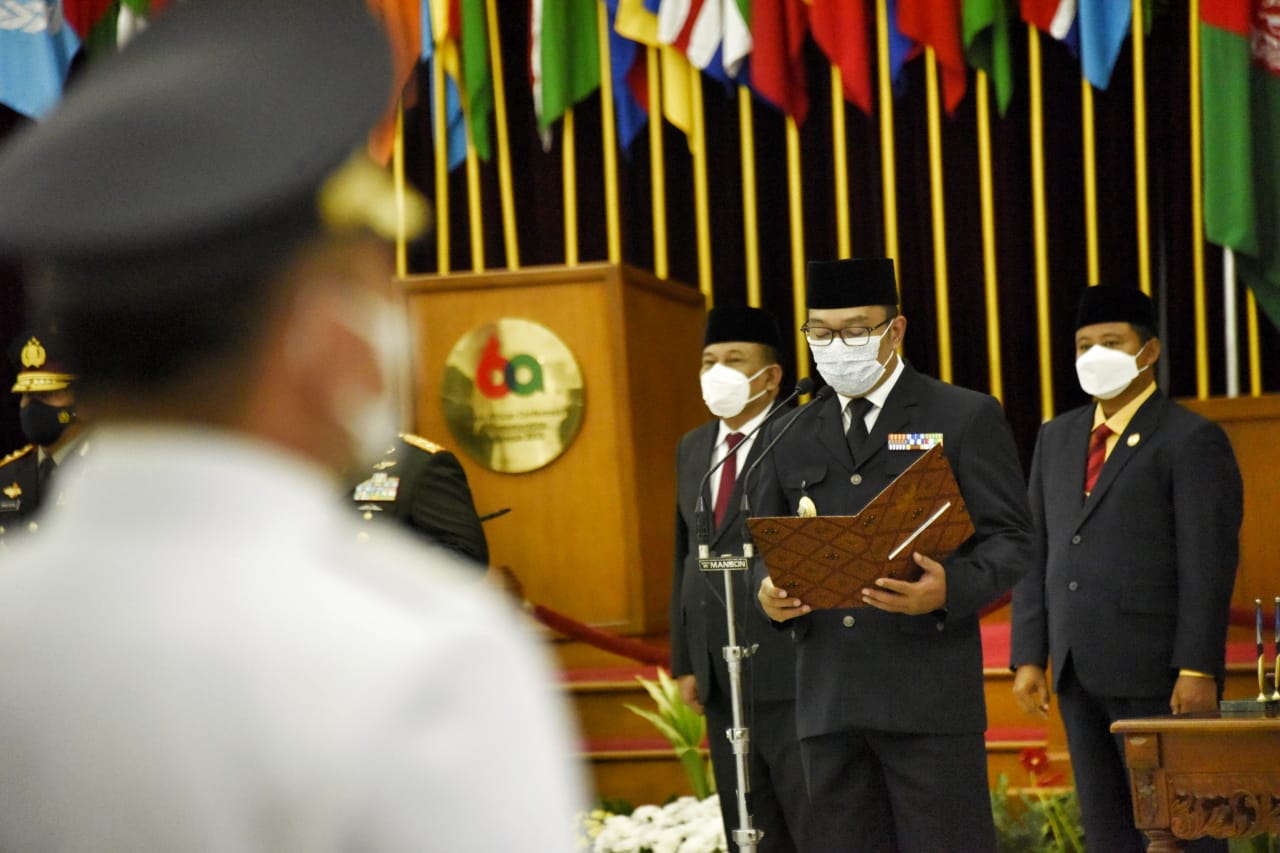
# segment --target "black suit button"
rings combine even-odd
[[[1081,536],[1077,534],[1073,536],[1071,540],[1071,544],[1076,545],[1080,544],[1082,540]]]
[[[1068,582],[1068,588],[1070,591],[1074,591],[1078,590],[1078,583],[1074,581]]]

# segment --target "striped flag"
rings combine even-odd
[[[1280,11],[1273,0],[1201,0],[1200,27],[1202,42],[1201,77],[1203,96],[1204,206],[1206,239],[1235,251],[1238,272],[1251,287],[1259,305],[1275,325],[1280,328],[1280,183],[1275,164],[1280,161]]]
[[[685,55],[669,45],[661,44],[658,33],[658,0],[619,0],[615,28],[618,34],[639,44],[659,48],[663,116],[685,134],[688,142],[692,147],[692,85],[700,85],[699,74]]]
[[[1076,22],[1077,0],[1020,0],[1021,18],[1041,31],[1048,33],[1058,41],[1074,42],[1070,35]],[[1127,2],[1127,0],[1116,0],[1116,2]]]
[[[64,17],[64,10],[60,0],[29,0],[29,3],[0,3],[0,101],[20,113],[37,119],[45,115],[59,100],[72,58],[80,46],[80,38]]]

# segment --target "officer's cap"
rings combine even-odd
[[[22,332],[13,341],[9,349],[9,356],[16,373],[16,381],[10,390],[14,393],[38,393],[65,389],[76,378],[65,367],[63,345],[55,333],[32,329]]]

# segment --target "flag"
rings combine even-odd
[[[539,128],[544,134],[570,108],[593,93],[600,85],[599,48],[597,37],[597,0],[531,0],[530,69]]]
[[[667,120],[682,131],[692,147],[692,85],[700,85],[699,73],[682,53],[671,46],[662,44],[658,35],[659,0],[619,0],[615,28],[618,34],[639,44],[658,48],[659,52],[662,93],[662,113]]]
[[[807,116],[809,104],[803,52],[805,36],[809,23],[808,4],[802,0],[752,0],[750,22],[753,47],[751,58],[751,87],[761,98],[802,124]]]
[[[1020,0],[1021,16],[1023,20],[1031,24],[1041,31],[1048,33],[1055,39],[1061,41],[1070,41],[1069,35],[1076,24],[1077,0]],[[1127,2],[1127,0],[1116,0],[1116,2]]]
[[[840,69],[844,98],[857,106],[869,116],[872,111],[872,57],[867,34],[875,31],[874,22],[868,14],[865,0],[812,0],[810,11],[810,28],[815,41],[831,63]]]
[[[458,87],[446,73],[445,78],[445,96],[446,154],[448,170],[452,171],[464,162],[466,153],[466,127]],[[420,58],[427,63],[428,79],[434,79],[435,46],[430,6],[431,0],[421,0],[421,19],[422,41]],[[440,107],[435,101],[434,85],[428,85],[427,89],[433,124],[435,113]]]
[[[411,102],[413,88],[407,85],[416,66],[421,44],[421,17],[420,0],[369,0],[370,10],[387,31],[391,47],[393,75],[396,91],[405,93],[406,106]],[[371,157],[380,164],[385,164],[390,160],[395,136],[396,113],[399,105],[393,104],[370,134],[368,149]]]
[[[490,122],[494,109],[494,92],[489,53],[487,13],[484,0],[461,0],[461,63],[463,107],[472,142],[480,159],[486,161],[491,158],[492,144]]]
[[[61,0],[31,0],[25,3],[0,3],[0,101],[20,113],[38,119],[46,114],[58,102],[73,57],[80,45],[80,38],[66,20]]]
[[[1010,47],[1011,0],[964,0],[962,14],[965,51],[970,65],[984,71],[990,78],[995,88],[999,113],[1004,116],[1009,103],[1013,87],[1012,57]]]
[[[620,0],[606,0],[608,19],[611,84],[613,95],[615,118],[619,145],[626,152],[648,119],[647,64],[645,54],[636,43],[615,31]]]
[[[887,0],[886,4],[887,24],[890,60],[890,78],[896,87],[899,82],[901,73],[907,62],[919,53],[919,48],[915,41],[901,32],[898,26],[898,10],[899,0]]]
[[[1203,122],[1205,234],[1208,240],[1235,251],[1238,271],[1252,289],[1258,303],[1274,325],[1280,328],[1280,184],[1275,165],[1280,159],[1280,21],[1263,14],[1259,0],[1202,0],[1200,11]]]
[[[1107,88],[1119,53],[1130,30],[1132,6],[1127,0],[1079,0],[1078,12],[1080,51],[1084,75],[1095,88],[1102,90]]]
[[[942,79],[945,108],[948,114],[952,114],[963,97],[968,77],[963,44],[960,0],[898,0],[897,21],[898,27],[903,34],[919,43],[933,48]]]

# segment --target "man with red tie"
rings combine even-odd
[[[702,397],[715,418],[681,437],[677,451],[677,510],[671,609],[671,667],[686,702],[706,715],[709,746],[730,850],[737,850],[731,831],[740,826],[736,805],[736,762],[725,731],[733,725],[728,671],[722,650],[728,643],[723,575],[703,572],[699,569],[696,513],[699,486],[708,470],[732,452],[732,456],[708,478],[701,497],[710,517],[711,554],[742,554],[744,521],[741,514],[741,475],[758,458],[763,446],[752,433],[774,407],[783,373],[778,363],[779,332],[775,319],[762,309],[721,305],[708,314],[701,369]],[[765,832],[758,848],[763,852],[805,850],[797,837],[808,821],[808,800],[795,727],[794,706],[795,680],[794,655],[790,637],[765,625],[741,577],[735,599],[736,633],[740,646],[759,646],[743,665],[743,692],[749,730],[749,804],[755,829]]]
[[[1089,850],[1122,853],[1145,850],[1145,839],[1135,828],[1121,742],[1108,729],[1116,719],[1214,710],[1222,688],[1228,609],[1237,566],[1243,487],[1234,455],[1222,428],[1166,398],[1155,385],[1154,366],[1162,353],[1152,301],[1138,289],[1094,286],[1083,293],[1076,323],[1076,369],[1081,387],[1094,401],[1055,418],[1041,427],[1028,486],[1038,548],[1029,570],[1013,592],[1011,665],[1016,673],[1013,691],[1024,712],[1046,715],[1049,707],[1048,660],[1053,661],[1053,688],[1059,697]],[[1220,842],[1190,849],[1226,849]]]

